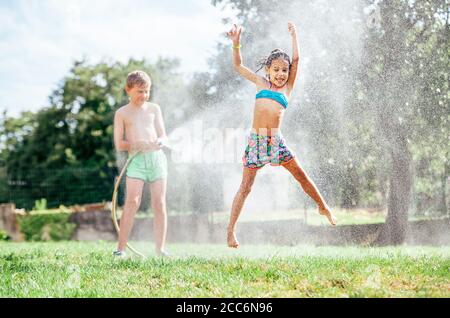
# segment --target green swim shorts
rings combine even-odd
[[[127,167],[126,176],[130,178],[139,179],[145,182],[153,182],[159,179],[163,179],[167,178],[167,160],[165,154],[161,149],[157,151],[144,153],[140,153],[134,157]]]

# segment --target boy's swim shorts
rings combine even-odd
[[[158,179],[163,179],[167,178],[167,161],[165,153],[161,150],[150,152],[140,153],[134,157],[127,167],[126,176],[130,178],[140,179],[146,182],[152,182]]]

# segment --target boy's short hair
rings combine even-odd
[[[126,86],[131,89],[135,86],[150,86],[151,84],[151,80],[148,74],[143,71],[137,70],[128,74],[126,82]]]

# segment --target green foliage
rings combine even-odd
[[[59,212],[53,213],[35,213],[31,212],[25,216],[22,216],[19,220],[20,231],[23,233],[27,241],[47,241],[52,240],[57,241],[66,240],[70,240],[77,225],[69,222],[70,213]]]
[[[47,200],[45,198],[41,198],[43,199],[37,200],[36,199],[35,204],[33,210],[36,211],[42,211],[47,209]]]
[[[7,241],[11,239],[10,237],[5,231],[1,230],[0,231],[0,241]]]

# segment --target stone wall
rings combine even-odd
[[[10,236],[13,241],[19,241],[23,239],[19,229],[18,220],[18,216],[22,213],[16,210],[15,204],[0,204],[0,229],[6,232]]]
[[[73,223],[77,224],[77,226],[72,237],[73,240],[83,241],[88,240],[116,240],[117,238],[116,232],[111,218],[111,212],[108,210],[100,210],[96,211],[91,211],[75,212],[70,216],[69,221]]]

